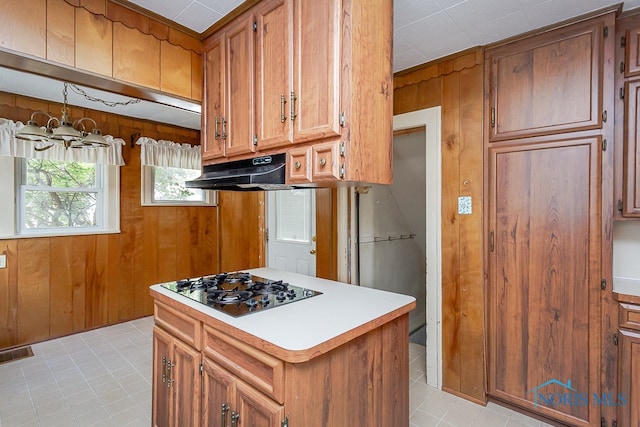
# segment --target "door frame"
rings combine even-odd
[[[441,106],[430,108],[397,115],[393,117],[393,130],[397,131],[419,127],[425,127],[426,162],[425,166],[426,178],[426,277],[426,323],[427,335],[426,358],[426,374],[427,384],[440,389],[442,385],[442,252],[441,247],[442,213],[442,202],[441,191],[442,187],[441,136]]]

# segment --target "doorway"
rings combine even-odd
[[[292,189],[267,192],[267,220],[268,224],[267,247],[267,267],[294,272],[311,276],[316,276],[316,224],[315,190],[311,189]]]

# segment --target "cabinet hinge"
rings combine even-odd
[[[619,91],[619,96],[622,101],[624,98],[624,88],[621,87]]]
[[[285,417],[281,422],[281,427],[288,427],[289,425],[288,417]]]
[[[602,279],[601,282],[601,288],[602,290],[606,290],[607,283],[606,279]]]
[[[623,62],[620,63],[619,71],[621,74],[624,73],[625,69],[625,63]]]
[[[605,109],[602,114],[602,121],[606,123],[607,121],[607,112]]]
[[[615,333],[613,335],[613,344],[616,346],[618,346],[618,340],[619,342],[618,336],[618,335],[619,334]]]
[[[626,48],[626,37],[624,36],[622,36],[620,42],[620,46],[624,48],[625,46]]]
[[[264,233],[265,239],[265,241],[268,242],[269,240],[269,230],[267,229],[266,228]]]
[[[490,231],[489,242],[490,251],[493,252],[494,250],[494,230]]]
[[[603,36],[606,37],[608,36],[608,26],[605,26],[603,30]]]
[[[343,111],[340,115],[339,122],[340,122],[340,126],[343,127],[346,125],[346,121],[345,114]]]
[[[623,211],[623,202],[620,198],[617,203],[617,208],[620,213],[624,212]]]
[[[602,142],[602,151],[606,151],[607,149],[607,139],[603,139]]]
[[[199,372],[201,376],[203,373],[203,365],[201,362],[199,366]]]
[[[257,32],[257,23],[258,22],[254,21],[253,26],[253,31],[256,32]]]
[[[340,167],[340,178],[343,179],[344,179],[345,175],[345,167],[344,162]]]
[[[495,109],[493,106],[491,109],[490,115],[491,113],[491,127],[495,127]]]
[[[345,157],[346,151],[345,143],[343,140],[340,145],[340,156]]]
[[[258,139],[257,135],[254,135],[253,138],[253,145],[256,146],[258,145]]]

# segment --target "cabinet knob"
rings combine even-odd
[[[321,166],[325,166],[326,165],[326,161],[325,158],[321,158],[319,161],[319,162]]]
[[[294,165],[295,167],[295,169],[300,169],[301,167],[301,163],[298,161],[296,161]]]

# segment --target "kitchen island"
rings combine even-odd
[[[150,287],[155,303],[153,389],[153,425],[191,425],[272,427],[293,426],[408,426],[409,409],[408,370],[408,314],[416,305],[413,297],[270,269],[261,268],[245,270],[253,275],[319,291],[320,295],[240,317],[234,317],[158,285]]]

